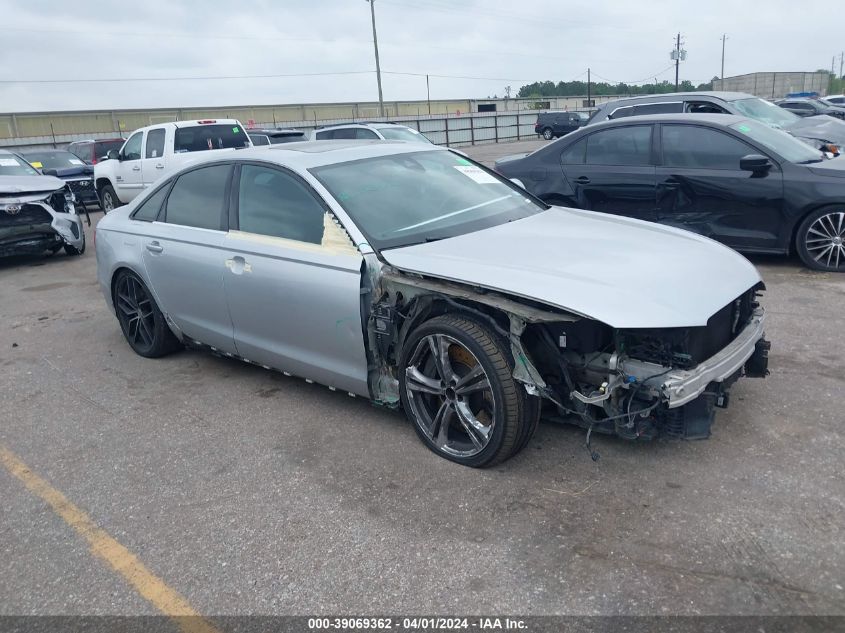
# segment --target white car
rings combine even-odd
[[[431,144],[430,140],[418,131],[406,126],[389,122],[362,122],[322,127],[315,130],[313,140],[395,140]]]
[[[212,151],[231,150],[253,146],[242,124],[237,119],[217,119],[161,123],[136,130],[119,150],[108,151],[107,160],[99,161],[95,167],[96,190],[102,207],[106,213],[133,200],[136,196],[163,176]]]

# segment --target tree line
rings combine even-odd
[[[517,97],[524,98],[583,96],[587,94],[587,81],[554,82],[550,81],[543,81],[524,85],[519,89]],[[656,83],[637,85],[623,83],[591,82],[590,87],[590,94],[595,96],[616,95],[641,95],[671,93],[676,91],[674,82],[664,81]],[[697,91],[712,90],[712,82],[703,83],[696,86],[688,80],[679,81],[678,91]]]

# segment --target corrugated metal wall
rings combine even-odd
[[[714,90],[719,90],[748,93],[762,98],[771,99],[784,98],[788,93],[805,92],[816,92],[821,96],[827,95],[830,77],[827,73],[807,72],[760,72],[731,77],[727,77],[723,80],[714,80],[713,85]]]
[[[0,146],[15,146],[62,143],[88,138],[126,137],[135,129],[157,123],[168,121],[213,118],[237,118],[245,124],[251,120],[261,125],[298,127],[353,120],[378,120],[378,102],[359,103],[246,106],[197,108],[66,112],[20,113],[0,114]],[[386,115],[389,120],[424,118],[428,116],[453,117],[476,113],[480,104],[495,108],[496,113],[534,111],[535,100],[523,99],[497,99],[475,100],[452,100],[385,102]],[[550,109],[577,109],[583,106],[583,97],[541,98]],[[455,123],[454,131],[457,138],[467,134],[459,123]],[[595,100],[603,102],[618,97],[602,97]]]

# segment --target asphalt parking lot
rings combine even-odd
[[[139,358],[127,346],[96,285],[92,230],[88,229],[89,250],[82,256],[0,260],[0,447],[7,457],[0,468],[0,614],[153,614],[157,610],[99,555],[68,521],[10,472],[11,455],[58,492],[201,614],[586,614],[845,614],[845,488],[842,477],[845,432],[842,315],[845,304],[845,276],[807,271],[793,258],[754,258],[768,287],[763,301],[769,315],[772,374],[766,380],[744,379],[735,386],[730,409],[719,412],[710,441],[633,443],[599,436],[594,443],[602,459],[591,462],[581,429],[545,423],[523,453],[495,469],[478,471],[457,466],[425,450],[402,415],[303,381],[201,353],[185,351],[160,360]],[[464,149],[484,161],[540,145],[532,141]]]

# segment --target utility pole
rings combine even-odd
[[[588,68],[587,73],[587,108],[591,107],[591,81],[590,68]]]
[[[426,74],[427,99],[428,107],[428,114],[431,115],[431,111],[430,90],[429,76],[430,75]]]
[[[679,82],[679,73],[680,51],[680,38],[682,34],[678,33],[676,43],[676,48],[675,71],[675,91],[678,92]]]
[[[686,50],[681,49],[681,35],[679,32],[677,35],[675,48],[670,53],[670,59],[675,60],[675,90],[677,93],[679,86],[679,62],[686,59]]]
[[[843,62],[845,62],[845,51],[842,51],[840,55],[840,65],[839,78],[842,79],[843,77]]]
[[[365,0],[370,4],[371,10],[372,26],[374,47],[376,67],[379,99],[379,109],[381,118],[385,116],[382,88],[379,57],[377,39],[376,24],[374,8],[374,4],[375,0]]]
[[[724,74],[725,52],[725,42],[727,38],[726,34],[723,34],[722,38],[722,45],[721,68],[721,73],[720,78],[724,81]]]

